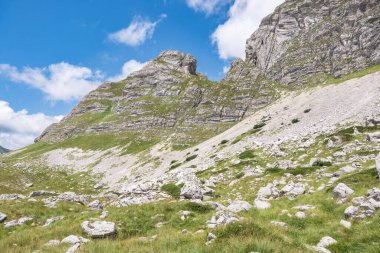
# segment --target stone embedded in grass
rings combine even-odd
[[[71,235],[69,236],[68,236],[61,240],[61,243],[75,244],[88,243],[90,240],[87,239],[79,236]]]
[[[103,208],[103,207],[102,203],[98,200],[94,200],[94,201],[88,204],[88,207],[91,209],[95,209],[102,210]]]
[[[346,185],[343,183],[339,183],[333,190],[333,198],[337,199],[338,198],[340,199],[345,198],[349,196],[354,193],[354,191]]]
[[[96,221],[92,222],[88,221],[84,221],[81,225],[81,226],[83,230],[86,234],[90,235],[91,238],[102,238],[110,236],[114,236],[116,233],[116,228],[115,223],[111,222],[103,221]]]
[[[33,218],[28,217],[24,217],[17,220],[14,220],[7,222],[4,223],[4,227],[7,228],[16,226],[26,224],[24,223],[29,222],[33,220]]]
[[[206,240],[206,245],[208,245],[217,239],[217,236],[212,233],[208,233]]]
[[[354,206],[350,206],[345,209],[344,213],[346,217],[351,218],[359,212],[359,207]]]
[[[303,211],[310,210],[314,210],[315,208],[315,206],[309,205],[304,205],[300,206],[296,206],[291,209],[293,209]]]
[[[380,152],[379,154],[376,158],[375,160],[376,164],[376,168],[380,179]]]
[[[248,202],[239,200],[235,200],[230,203],[230,204],[227,208],[229,211],[237,213],[243,211],[247,211],[252,208],[252,204],[251,206]]]
[[[49,246],[53,246],[58,245],[62,242],[59,240],[50,240],[44,245]]]
[[[317,247],[321,247],[325,248],[332,245],[337,243],[337,241],[333,238],[329,236],[326,236],[322,238],[321,239],[317,245]]]
[[[351,222],[343,220],[341,220],[340,223],[341,225],[348,229],[351,228],[352,225]]]
[[[221,225],[235,222],[239,221],[239,219],[234,213],[223,211],[219,211],[208,221],[207,222],[207,227],[210,228],[215,228]]]
[[[57,216],[59,217],[55,217],[47,219],[44,225],[42,226],[45,227],[46,227],[50,225],[50,224],[60,220],[64,219],[64,216]]]
[[[6,214],[0,212],[0,223],[4,221],[5,219],[6,221],[7,215]]]
[[[271,221],[271,224],[282,227],[286,227],[285,228],[288,226],[285,222],[275,221]]]
[[[256,207],[258,209],[266,209],[270,208],[271,204],[269,202],[258,199],[255,199],[254,203],[254,207]]]
[[[79,243],[75,244],[69,248],[66,252],[67,253],[74,253],[78,251],[80,249],[81,245],[82,244]]]
[[[0,194],[0,201],[3,200],[13,200],[24,199],[25,197],[24,195],[20,194]]]
[[[306,214],[303,212],[297,212],[295,215],[297,218],[302,219],[306,218]]]
[[[47,196],[54,195],[57,193],[43,190],[38,190],[40,191],[34,191],[29,194],[29,197]]]

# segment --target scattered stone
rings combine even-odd
[[[337,241],[331,237],[327,236],[326,236],[322,238],[317,245],[317,247],[320,247],[325,248],[329,246],[337,243]]]
[[[67,253],[74,253],[78,251],[81,245],[82,244],[78,243],[76,244],[75,244],[69,248],[66,252]]]
[[[34,184],[32,183],[27,183],[25,186],[29,188],[33,187]]]
[[[367,141],[378,143],[380,143],[380,132],[374,132],[376,133],[371,133],[367,135]]]
[[[351,202],[355,205],[360,205],[365,202],[365,197],[356,197],[352,199]]]
[[[291,209],[293,209],[303,211],[310,210],[314,210],[315,208],[315,206],[309,205],[304,205],[300,206],[296,206]]]
[[[51,246],[53,246],[58,245],[62,242],[59,240],[50,240],[44,245]]]
[[[57,216],[59,217],[55,217],[47,219],[44,225],[42,226],[45,227],[46,227],[50,225],[50,224],[60,220],[64,219],[64,216]]]
[[[61,240],[61,243],[76,244],[88,243],[90,240],[87,239],[79,236],[71,235],[69,236],[68,236]]]
[[[186,199],[203,199],[203,193],[200,180],[194,175],[191,176],[187,178],[189,179],[185,181],[183,186],[181,189],[181,196],[185,198]]]
[[[212,233],[208,233],[206,240],[206,245],[208,245],[213,242],[213,241],[217,239],[216,235],[215,235]]]
[[[343,220],[341,220],[340,223],[341,225],[348,229],[350,229],[352,225],[351,222]]]
[[[215,228],[221,225],[231,223],[238,221],[239,221],[239,219],[234,213],[223,211],[219,211],[208,221],[207,222],[207,227],[210,228]]]
[[[4,221],[5,219],[6,221],[7,215],[6,214],[0,212],[0,223]]]
[[[25,224],[25,223],[33,220],[33,218],[28,217],[24,217],[17,220],[14,220],[7,222],[4,223],[4,227],[7,228],[16,226]]]
[[[103,209],[103,206],[99,200],[95,200],[87,205],[89,206],[88,207],[91,209],[99,209],[99,210]]]
[[[380,179],[380,154],[376,157],[375,161],[376,163],[376,168]]]
[[[108,216],[108,211],[102,211],[101,216],[100,214],[99,218],[104,219]]]
[[[282,227],[285,227],[286,229],[287,225],[285,222],[276,221],[271,221],[271,224]]]
[[[269,202],[257,199],[254,202],[254,207],[256,207],[258,209],[266,209],[270,208],[271,204]]]
[[[3,200],[13,200],[24,199],[25,197],[24,195],[20,194],[0,194],[0,201]]]
[[[197,231],[193,234],[203,234],[205,232],[203,231],[205,230],[201,229]]]
[[[355,215],[359,212],[359,207],[354,206],[350,206],[346,208],[344,212],[345,216],[349,218],[353,217]]]
[[[295,215],[297,218],[302,219],[306,218],[306,214],[303,212],[297,212]]]
[[[116,231],[116,228],[115,223],[111,222],[103,221],[96,221],[92,222],[88,221],[84,221],[81,225],[82,228],[86,234],[90,235],[91,238],[102,238],[115,235]]]
[[[190,211],[181,211],[180,210],[179,215],[181,215],[181,220],[187,220],[189,216],[190,216],[192,212]]]
[[[343,167],[336,172],[335,171],[334,176],[339,176],[353,172],[357,169],[356,168],[351,166],[347,166]]]
[[[347,186],[343,183],[339,183],[333,190],[333,198],[345,198],[349,196],[355,192]]]
[[[237,213],[243,211],[247,211],[252,208],[252,204],[251,206],[248,202],[239,200],[234,200],[234,201],[230,203],[230,204],[227,208],[229,211]]]

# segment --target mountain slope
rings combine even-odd
[[[8,153],[10,150],[7,149],[2,147],[1,145],[0,148],[0,154]]]

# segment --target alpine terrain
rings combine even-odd
[[[90,93],[61,121],[48,127],[30,146],[0,156],[0,252],[261,252],[380,252],[380,0],[287,0],[261,22],[260,26],[246,41],[246,58],[234,60],[223,80],[216,83],[197,71],[197,61],[192,55],[174,50],[164,51],[138,71],[132,73],[125,80],[104,83]]]

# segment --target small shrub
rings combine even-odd
[[[332,164],[332,163],[328,161],[318,160],[316,161],[311,165],[314,166],[322,167],[325,166],[331,166]]]
[[[243,172],[238,173],[235,177],[237,179],[243,178],[242,177],[246,174]]]
[[[198,155],[196,154],[189,156],[184,160],[187,162],[195,159]]]
[[[308,113],[312,110],[309,108],[307,109],[306,110],[305,108],[304,113]]]
[[[220,144],[222,145],[228,143],[228,140],[222,140]]]
[[[167,183],[169,184],[166,184],[161,187],[161,191],[162,191],[170,195],[174,198],[178,199],[180,196],[181,188],[178,186],[172,183]]]
[[[176,164],[172,164],[169,169],[170,170],[172,170],[180,166],[181,164],[182,163],[178,163]]]
[[[294,124],[298,123],[299,122],[301,121],[297,118],[293,118],[295,119],[292,119],[291,123]]]
[[[259,123],[255,125],[254,125],[253,129],[259,129],[265,126],[266,124],[264,122],[260,122],[262,123]]]
[[[177,163],[175,162],[179,162],[176,160],[172,160],[171,163],[172,164]]]
[[[214,209],[209,205],[200,204],[195,202],[187,202],[185,205],[186,210],[187,210],[199,213],[207,213]]]
[[[249,150],[245,151],[239,154],[239,159],[243,160],[244,159],[250,159],[255,157],[255,156],[252,150]]]

